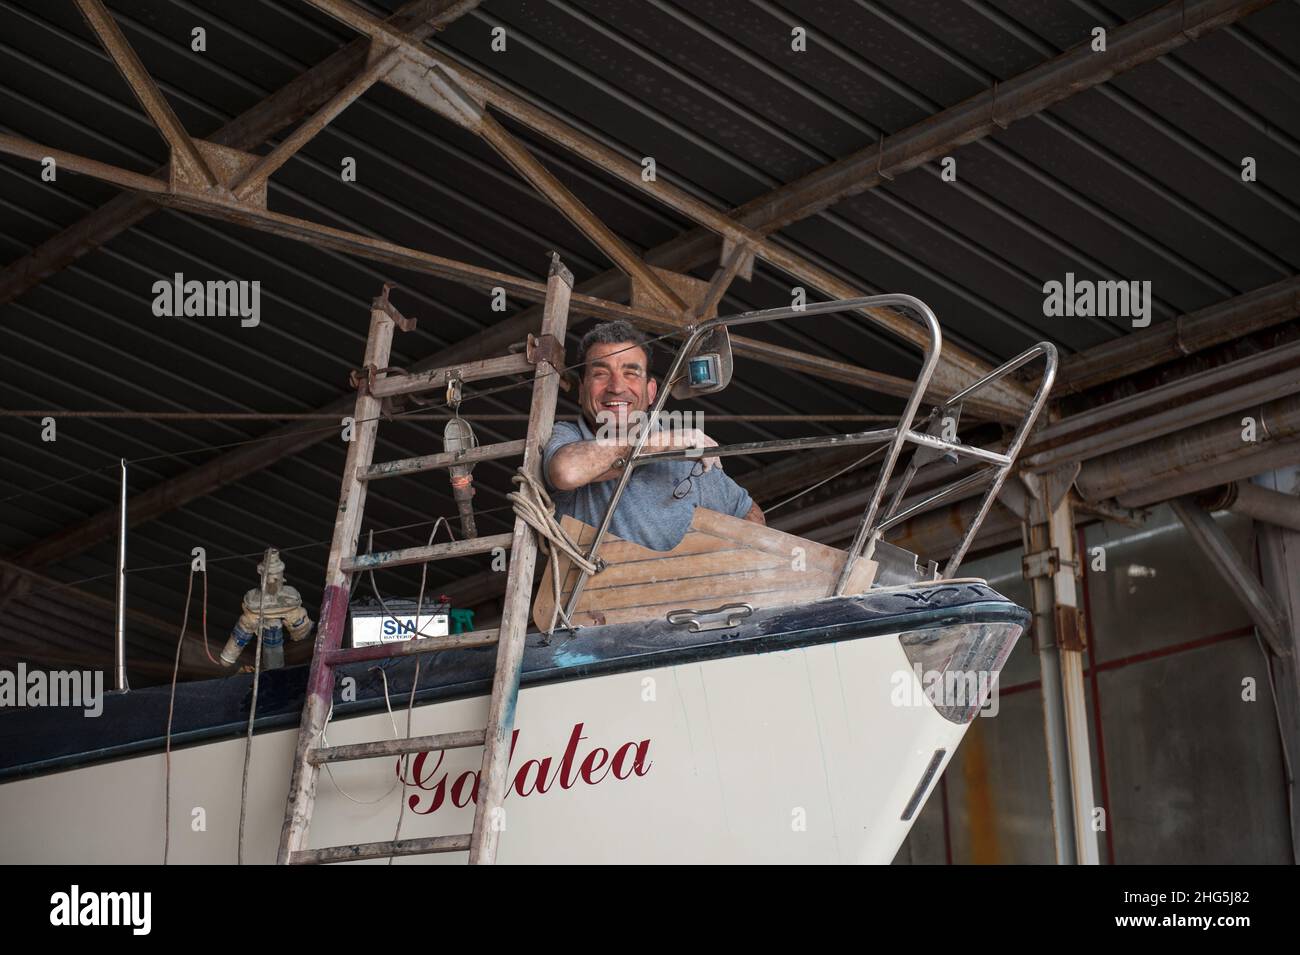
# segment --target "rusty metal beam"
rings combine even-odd
[[[1254,571],[1233,545],[1226,533],[1192,497],[1171,499],[1170,505],[1192,539],[1211,563],[1246,611],[1275,654],[1290,657],[1289,622],[1258,578]]]
[[[1093,53],[1083,65],[1065,58],[1078,56],[1072,50],[1001,85],[1000,97],[1017,87],[1048,89],[1056,82],[1058,99],[1176,46],[1185,38],[1196,37],[1233,21],[1267,3],[1215,3],[1195,3],[1185,24],[1180,13],[1178,35],[1170,38],[1172,3],[1111,33],[1110,53]],[[152,207],[133,197],[120,197],[77,225],[69,228],[0,274],[0,304],[13,298],[86,251],[147,215]],[[291,120],[280,115],[293,109],[298,98],[315,94],[315,103],[328,98],[364,58],[365,41],[357,40],[213,136],[213,141],[248,148]],[[733,216],[739,227],[767,232],[779,227],[790,206],[802,202],[825,204],[879,183],[869,177],[868,154],[857,155],[859,173],[867,179],[847,175],[853,156],[811,175],[758,198],[737,209]],[[657,265],[684,270],[704,264],[716,256],[717,242],[708,231],[696,229],[654,250],[646,256]],[[678,196],[662,184],[649,184],[649,191],[663,199],[685,200],[691,208],[679,210],[700,221],[700,216],[713,217],[710,227],[735,242],[745,235],[738,230],[727,231],[728,218],[688,196]],[[834,297],[851,297],[857,291],[810,265],[806,271],[792,273]],[[497,103],[514,108],[522,120],[545,121],[544,113],[480,79],[480,86],[497,93]],[[384,22],[387,26],[402,29],[402,15],[415,8],[443,7],[449,20],[475,6],[473,2],[443,4],[419,2],[410,4]],[[512,343],[537,319],[530,314],[518,327],[506,327],[512,318],[489,331],[499,342]],[[939,127],[951,128],[954,117],[947,110],[907,131],[914,135],[932,136]],[[897,134],[884,153],[891,175],[903,169],[898,154],[903,142]],[[991,131],[991,126],[973,136],[952,129],[959,137],[940,143],[940,152]],[[1141,40],[1174,44],[1147,54],[1142,51]],[[595,280],[606,286],[621,284],[621,277],[607,273]],[[827,179],[837,175],[846,182],[844,191],[827,188]],[[609,297],[617,294],[584,282],[583,290]],[[378,22],[354,10],[362,18],[352,25],[360,29]],[[486,338],[479,342],[481,355],[497,350]],[[599,163],[612,151],[600,147],[592,158]],[[1123,39],[1123,57],[1116,54],[1116,38]],[[260,135],[249,135],[240,125],[251,129],[261,125]],[[1088,62],[1103,68],[1102,74],[1087,71]],[[777,268],[800,263],[776,261]],[[577,148],[592,146],[591,142],[579,142]],[[623,158],[614,153],[611,158],[626,164]],[[635,184],[642,188],[637,167]]]
[[[480,135],[524,178],[545,197],[577,228],[634,281],[640,281],[665,309],[678,313],[685,312],[687,305],[645,262],[558,180],[555,176],[494,118],[484,113],[478,129]]]
[[[345,0],[305,0],[309,4],[372,39],[398,48],[429,83],[424,85],[395,71],[385,81],[451,120],[467,126],[462,110],[448,107],[448,97],[437,86],[447,77],[473,101],[489,106],[519,122],[731,242],[747,246],[763,260],[834,299],[862,297],[862,291],[765,238],[764,234],[664,181],[645,182],[640,165],[454,61],[450,56],[437,50],[407,42],[396,30]],[[966,351],[949,345],[934,376],[937,390],[953,393],[988,373],[993,366]],[[860,312],[873,322],[923,349],[927,334],[920,324],[886,308],[865,308]],[[1003,405],[1007,417],[1017,417],[1028,404],[1029,391],[1007,378],[990,387],[987,398]]]
[[[100,0],[75,0],[80,12],[96,34],[142,107],[170,147],[173,165],[182,165],[193,179],[197,178],[209,187],[217,185],[217,179],[209,165],[110,14]]]
[[[1300,391],[1300,341],[1290,342],[1206,369],[1058,420],[1039,431],[1021,458],[1025,468],[1042,472],[1072,461],[1083,461],[1218,417],[1230,409],[1253,407]]]
[[[487,290],[500,287],[516,298],[539,303],[545,296],[545,283],[483,268],[378,239],[278,213],[214,193],[199,193],[122,169],[0,134],[0,151],[38,160],[43,155],[56,155],[68,169],[145,192],[169,206],[273,234]],[[903,396],[910,394],[913,382],[815,355],[737,336],[732,341],[735,354],[826,379]],[[682,328],[682,316],[624,304],[575,293],[570,301],[572,312],[604,319],[625,319],[650,330],[665,333]]]
[[[724,254],[722,264],[715,270],[703,299],[695,309],[693,314],[697,319],[714,315],[723,297],[736,278],[748,265],[752,267],[752,252],[742,245],[736,245],[731,248],[730,254]]]
[[[1174,0],[1134,20],[1107,31],[1105,51],[1093,51],[1090,38],[1048,60],[932,116],[771,193],[760,202],[744,207],[743,223],[751,215],[779,228],[818,212],[842,199],[865,191],[946,154],[949,150],[999,132],[1012,122],[1035,114],[1058,102],[1171,51],[1271,4],[1274,0]]]
[[[224,128],[212,139],[237,145],[239,137],[257,142],[292,120],[283,117],[295,109],[300,116],[309,111],[298,99],[325,102],[358,67],[364,57],[368,41],[358,40]],[[252,455],[239,448],[200,468],[158,486],[131,502],[133,519],[139,503],[147,505],[148,519],[322,440],[319,434],[292,427],[277,430],[271,458],[261,446]],[[0,280],[0,304],[118,231],[114,224],[121,220],[126,228],[151,210],[152,204],[136,205],[134,196],[124,196],[102,208],[79,228],[70,229],[11,267]],[[420,364],[423,368],[497,352],[520,339],[538,320],[531,308]],[[705,229],[693,229],[647,253],[647,260],[662,267],[687,270],[717,258],[718,240]],[[753,235],[744,228],[769,231],[777,226],[772,211],[808,186],[806,179],[797,190],[794,183],[742,206],[733,214],[741,229],[715,229],[732,241],[748,242]],[[105,535],[94,528],[95,521],[107,515],[111,527],[111,511],[61,534],[63,546],[46,550],[76,553]],[[611,270],[581,285],[583,291],[608,297],[620,294],[626,284],[623,275]],[[1198,22],[1197,35],[1231,20],[1216,22],[1208,17]],[[348,402],[346,398],[321,408],[321,412],[341,411]],[[701,203],[696,211],[714,217],[720,214]],[[523,103],[516,108],[532,110],[535,119],[546,114]],[[386,22],[398,28],[401,12]],[[1239,17],[1249,10],[1224,14]],[[830,274],[813,269],[820,278]],[[403,12],[423,3],[404,6]],[[840,287],[854,291],[844,282]]]
[[[444,113],[483,139],[523,178],[528,182],[632,280],[641,283],[661,306],[674,313],[683,314],[688,306],[637,254],[566,187],[517,138],[512,135],[451,77],[443,70],[435,68],[416,80],[421,89],[440,95],[445,105]]]
[[[116,613],[116,602],[39,573],[12,561],[0,559],[0,571],[6,579],[12,576],[26,578],[33,584],[50,593],[42,595],[47,599],[57,600],[60,593],[71,600],[88,604],[107,613],[112,620]],[[127,616],[136,622],[160,633],[175,635],[176,626],[144,612],[127,609]],[[107,669],[112,659],[106,654],[103,665]]]
[[[1075,484],[1084,501],[1102,501],[1115,497],[1124,507],[1138,507],[1176,497],[1300,460],[1300,396],[1294,395],[1236,412],[1086,461]],[[1252,441],[1244,433],[1243,417],[1252,417],[1256,433]]]
[[[70,171],[81,172],[124,187],[138,189],[165,205],[284,237],[486,290],[500,287],[513,297],[537,303],[545,298],[545,283],[472,265],[378,239],[278,213],[213,192],[198,192],[173,184],[6,135],[0,134],[0,151],[36,160],[45,155],[56,155]],[[734,353],[764,362],[830,380],[901,396],[911,394],[912,381],[752,339],[737,337],[732,339]],[[669,333],[682,329],[684,319],[679,315],[574,293],[570,307],[574,313],[605,319],[623,319],[654,332]],[[984,404],[974,399],[968,402],[976,412]]]
[[[741,336],[732,336],[733,350],[738,355],[755,358],[791,370],[869,388],[896,397],[908,397],[913,381],[874,372]],[[707,263],[717,254],[717,245],[712,236],[704,230],[697,228],[647,252],[646,258],[653,266],[679,271]],[[483,330],[458,345],[470,349],[470,354],[481,355],[501,351],[536,327],[540,321],[540,307],[533,306]],[[615,268],[579,284],[576,288],[583,293],[611,300],[628,296],[626,276]],[[967,407],[970,414],[1001,420],[1018,420],[1020,412],[1013,412],[1005,402],[984,402],[977,398],[969,401]],[[932,395],[938,396],[942,390],[937,384],[932,390]],[[647,330],[664,331],[663,327],[642,326]]]
[[[149,196],[160,196],[169,193],[170,187],[166,180],[135,172],[0,132],[0,152],[39,162],[48,157],[53,158],[59,167]]]
[[[734,242],[752,240],[826,208],[843,198],[878,186],[886,177],[893,178],[961,145],[989,135],[1012,120],[1029,115],[1267,6],[1273,0],[1207,0],[1185,4],[1176,0],[1108,33],[1107,51],[1095,52],[1086,45],[1069,50],[983,93],[939,113],[879,142],[743,205],[728,217],[663,183],[642,183],[638,165],[549,118],[544,112],[471,73],[437,50],[424,51],[446,69],[457,71],[463,83],[472,75],[471,91],[492,105],[705,226],[647,253],[652,264],[685,271],[716,259],[718,243],[710,231]],[[777,268],[837,299],[853,297],[862,293],[833,275],[770,243],[758,243],[754,251]],[[307,0],[361,32],[374,29],[373,19],[338,0]],[[619,279],[607,273],[579,287],[591,293],[614,298]],[[950,346],[944,353],[969,372],[969,358]],[[911,330],[895,316],[893,322],[881,322],[906,337]],[[509,332],[510,341],[523,335],[522,326]],[[1023,403],[1028,392],[1013,393],[1014,401]]]
[[[500,287],[516,298],[534,302],[545,300],[545,283],[480,267],[367,236],[284,215],[213,192],[196,192],[184,187],[0,133],[0,151],[38,161],[44,156],[54,156],[66,169],[145,193],[169,206],[311,244],[487,290]],[[573,312],[608,319],[635,319],[640,324],[671,331],[682,327],[678,316],[577,294],[571,299]]]
[[[317,247],[331,249],[488,291],[498,287],[504,288],[508,295],[525,301],[539,302],[545,299],[545,283],[469,264],[360,234],[353,233],[214,196],[175,191],[157,198],[169,206],[307,243]],[[577,313],[604,319],[624,319],[668,331],[680,328],[680,323],[670,314],[608,301],[584,295],[573,295],[572,310]]]
[[[1076,393],[1281,323],[1300,315],[1300,276],[1294,276],[1100,345],[1063,359],[1055,388],[1056,395]]]
[[[250,150],[330,101],[365,65],[371,42],[358,38],[252,107],[207,137],[209,142],[236,149]],[[9,264],[0,274],[0,305],[10,302],[61,269],[147,217],[158,208],[148,197],[132,193],[120,195],[41,244],[33,251]],[[385,21],[420,41],[476,7],[482,0],[411,0]],[[162,166],[154,174],[164,180],[168,179],[168,166]]]
[[[762,241],[762,237],[685,192],[660,181],[643,182],[641,166],[602,144],[556,119],[545,111],[517,97],[478,74],[465,68],[446,54],[428,47],[410,43],[389,25],[345,0],[305,0],[312,6],[371,39],[400,48],[416,69],[450,79],[474,101],[488,105],[658,199],[678,212],[735,242]],[[448,110],[444,94],[437,90],[435,101],[421,100],[453,121],[463,123],[464,116]],[[390,84],[405,93],[420,98],[410,85],[395,76]]]
[[[746,242],[817,212],[847,196],[861,192],[963,144],[985,136],[1011,120],[1027,116],[1082,89],[1093,86],[1267,5],[1272,0],[1209,0],[1185,5],[1179,0],[1110,32],[1106,52],[1095,52],[1087,45],[1067,51],[968,101],[941,112],[890,138],[747,203],[728,217],[663,183],[643,183],[638,165],[549,117],[546,113],[460,66],[439,51],[420,48],[416,52],[431,69],[435,62],[466,87],[470,94],[652,195],[730,242]],[[769,263],[834,298],[853,297],[861,292],[794,254],[768,243],[757,243],[753,249]],[[699,229],[667,244],[647,256],[652,263],[683,270],[704,264],[717,255],[717,240]],[[375,19],[341,0],[307,0],[315,6],[368,36],[386,36]],[[912,341],[916,330],[897,315],[868,316]],[[967,373],[981,363],[950,346],[944,353]],[[606,273],[599,294],[612,298],[615,281]],[[1006,408],[1015,408],[1026,399],[1023,391],[1011,391]],[[394,83],[420,100],[415,90]],[[510,335],[516,339],[523,332],[513,328]],[[948,378],[940,378],[941,387],[949,386]]]
[[[281,167],[309,141],[384,75],[396,65],[399,59],[398,51],[392,50],[375,57],[371,63],[331,99],[287,136],[269,153],[260,159],[235,186],[232,191],[238,199],[248,199]]]
[[[99,662],[92,654],[78,654],[74,652],[49,652],[48,645],[42,648],[35,637],[25,634],[21,641],[10,644],[12,651],[4,647],[0,647],[0,663],[12,663],[15,668],[19,661],[26,663],[20,651],[24,650],[33,656],[39,656],[43,663],[58,664],[79,669],[99,667]],[[159,678],[159,682],[169,681],[172,676],[172,664],[150,661],[134,660],[130,667],[137,673],[146,673],[150,676]],[[32,622],[33,627],[40,625]]]

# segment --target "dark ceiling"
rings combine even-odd
[[[1045,338],[1068,354],[1123,335],[1119,320],[1043,317],[1043,282],[1065,275],[1151,280],[1157,323],[1294,275],[1300,265],[1300,3],[1285,0],[954,152],[959,181],[946,183],[933,163],[780,231],[775,238],[868,292],[908,292],[932,304],[949,340],[988,360],[1004,359]],[[394,301],[421,325],[396,339],[393,363],[409,365],[502,319],[482,292],[174,211],[159,211],[1,308],[0,407],[13,410],[199,412],[197,421],[57,417],[57,441],[42,441],[38,417],[0,417],[0,556],[8,557],[117,504],[117,460],[129,458],[133,494],[220,456],[215,448],[267,434],[277,422],[205,420],[218,412],[308,413],[340,397],[362,356],[370,301],[385,280],[397,282]],[[488,0],[434,40],[461,61],[635,159],[653,155],[660,175],[721,210],[734,207],[982,91],[1155,6],[1150,0],[816,0],[640,0]],[[273,177],[270,208],[534,279],[556,249],[580,281],[609,268],[602,255],[480,141],[389,88],[373,87]],[[174,626],[172,633],[132,620],[132,678],[151,683],[169,669],[185,596],[191,547],[205,546],[210,563],[209,626],[219,645],[256,577],[254,553],[274,544],[315,611],[346,446],[333,437],[138,527],[129,534],[130,608]],[[355,36],[302,2],[110,2],[121,27],[191,133],[206,136]],[[166,147],[70,1],[8,0],[0,4],[0,125],[5,132],[146,173],[166,162]],[[0,662],[108,661],[112,616],[42,582],[0,615]],[[43,183],[34,164],[0,156],[0,261],[15,260],[116,195],[116,189],[67,173]],[[693,225],[581,160],[510,125],[572,190],[634,247],[652,248]],[[703,408],[716,414],[869,413],[892,410],[891,401],[755,363],[740,363],[738,382]],[[912,351],[856,318],[767,327],[754,337],[905,376],[916,370]],[[154,317],[152,283],[179,272],[188,278],[260,280],[262,321]],[[377,483],[366,524],[378,531],[455,513],[444,474]],[[107,536],[75,556],[34,570],[111,600],[116,541]],[[406,421],[384,426],[376,461],[440,450],[441,425]],[[789,303],[790,281],[762,266],[723,301],[724,312]],[[502,498],[513,464],[499,461],[477,468],[482,533],[509,529]],[[719,440],[749,440],[841,429],[832,425],[740,422],[710,425]],[[457,593],[451,580],[486,570],[486,558],[434,566],[429,587]],[[527,407],[524,390],[474,400],[466,413],[516,413]],[[481,422],[482,442],[522,436],[523,423]],[[385,592],[413,595],[418,572],[379,575]],[[424,526],[376,537],[384,548],[425,542]],[[1243,156],[1255,157],[1260,179],[1244,184],[1238,174]],[[790,51],[791,26],[808,28],[808,52]],[[193,27],[207,28],[207,52],[189,50]],[[343,157],[356,158],[357,182],[339,181]],[[490,50],[496,26],[506,27],[507,50]],[[756,459],[731,465],[741,482]]]

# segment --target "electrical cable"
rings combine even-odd
[[[400,782],[403,786],[402,801],[394,837],[395,842],[400,832],[406,795],[406,777],[409,766],[410,754],[403,754],[404,763],[393,783],[382,795],[373,800],[360,800],[344,790],[334,777],[329,763],[325,763],[327,774],[336,790],[351,801],[358,804],[376,804],[386,799]],[[392,723],[394,739],[400,738],[392,709],[386,673],[384,666],[374,666],[369,671],[378,671],[383,684],[386,707]],[[422,578],[417,600],[416,615],[417,637],[428,636],[420,624],[420,618],[428,565],[427,561],[422,564]],[[420,662],[417,657],[411,692],[408,700],[406,738],[410,738],[411,723],[415,689],[419,681]],[[400,620],[386,604],[375,582],[373,569],[367,571],[372,590],[384,613],[395,621]],[[456,538],[446,517],[441,516],[434,521],[426,546],[431,545],[440,524],[445,524],[452,541]],[[332,701],[321,732],[321,741],[328,746],[326,733],[333,714]],[[372,529],[366,553],[373,552],[373,530]],[[362,578],[359,573],[353,582],[353,592]]]
[[[402,795],[399,804],[399,812],[393,839],[394,844],[399,840],[407,798],[407,776],[410,766],[410,753],[403,754],[401,771]],[[417,655],[408,703],[406,726],[406,739],[410,740],[413,712],[414,698],[419,681],[421,666],[421,659]],[[421,580],[417,601],[415,621],[418,629],[420,625],[420,616],[427,577],[428,561],[421,566]],[[437,531],[437,523],[431,531],[426,546],[430,546]],[[443,519],[452,540],[456,539],[450,525]],[[392,866],[394,856],[389,856],[386,865]]]
[[[168,864],[170,840],[171,753],[171,741],[175,698],[181,652],[182,646],[188,623],[188,616],[191,598],[194,571],[191,570],[186,595],[182,621],[176,649],[171,684],[165,742],[165,789],[164,812],[164,851],[163,866]],[[206,594],[206,572],[205,574],[205,596]],[[206,644],[206,626],[205,628],[205,646]]]
[[[214,666],[220,666],[219,662],[212,656],[208,640],[207,625],[208,593],[208,582],[206,569],[204,569],[204,588],[202,618],[202,632],[204,644],[204,651],[207,658]]]
[[[197,447],[180,451],[166,452],[125,460],[128,466],[181,457],[211,451],[225,450],[285,438],[281,433],[274,432],[239,441]],[[580,362],[539,373],[530,378],[463,395],[462,402],[477,398],[481,398],[525,387],[531,388],[538,379],[553,375],[559,375],[583,367],[587,362]],[[427,414],[430,409],[450,408],[449,402],[434,399],[406,410],[352,421],[352,425],[381,421],[390,421],[415,414]],[[120,462],[86,470],[52,483],[0,498],[1,504],[37,493],[50,487],[58,486],[120,466]],[[317,433],[337,432],[338,424],[318,428],[304,429],[293,432],[295,437]],[[680,334],[680,329],[646,340],[645,346]],[[622,351],[643,347],[643,345],[630,345]]]
[[[266,581],[270,565],[270,557],[272,549],[268,546],[264,554],[259,595],[259,607],[250,712],[247,727],[241,792],[240,813],[237,853],[237,865],[243,865],[243,849],[247,802],[247,795],[253,736],[260,672],[263,638],[262,632],[266,594]]]
[[[361,805],[372,805],[381,802],[387,798],[397,786],[399,780],[395,777],[391,786],[380,796],[372,800],[362,800],[351,795],[339,785],[333,774],[331,764],[327,761],[324,765],[331,783],[338,792],[353,803]],[[392,709],[386,674],[382,666],[371,667],[369,672],[378,671],[383,681],[384,697],[393,732],[393,739],[399,739],[399,732]],[[324,723],[321,734],[321,741],[326,746],[330,745],[327,736],[327,729],[333,713],[333,699]]]

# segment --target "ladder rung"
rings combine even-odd
[[[484,743],[486,731],[481,729],[423,736],[312,748],[308,755],[309,761],[315,765],[353,760],[480,746]]]
[[[492,645],[497,642],[499,631],[495,628],[450,635],[425,637],[329,651],[325,652],[323,663],[331,666],[453,649],[465,649]]]
[[[343,561],[341,567],[344,572],[352,572],[370,570],[487,553],[499,547],[509,549],[514,535],[507,533],[439,544],[359,555]]]
[[[466,851],[470,848],[471,834],[436,836],[385,842],[348,845],[318,849],[300,850],[290,854],[289,863],[295,865],[339,863],[394,856],[396,857],[447,852]]]
[[[535,372],[535,366],[524,353],[520,353],[444,368],[440,368],[412,375],[389,375],[376,381],[370,393],[378,398],[446,389],[448,372],[452,373],[462,381],[471,381],[522,374],[531,374]]]
[[[486,445],[458,452],[445,452],[373,464],[365,468],[358,469],[357,479],[367,481],[396,476],[408,475],[460,464],[471,464],[484,461],[522,455],[526,447],[526,439]]]

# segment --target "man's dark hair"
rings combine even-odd
[[[646,355],[646,375],[650,376],[650,367],[653,357],[649,338],[630,323],[624,320],[617,320],[596,325],[583,336],[580,343],[578,360],[582,367],[578,370],[579,376],[585,376],[587,357],[591,346],[595,344],[609,344],[630,343],[640,347]]]

